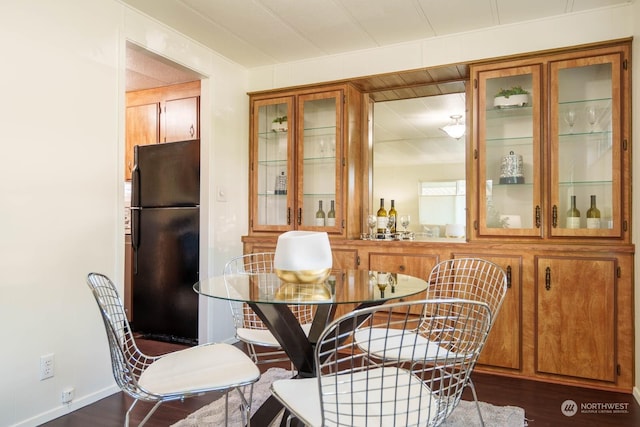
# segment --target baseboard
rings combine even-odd
[[[77,397],[69,404],[63,404],[35,416],[12,425],[11,427],[35,427],[62,416],[66,415],[83,407],[96,402],[99,400],[119,392],[121,391],[115,384],[91,394],[79,398]]]
[[[639,406],[640,404],[640,390],[638,387],[634,387],[633,390],[633,395],[635,399]]]

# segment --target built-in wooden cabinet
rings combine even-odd
[[[522,237],[580,239],[612,239],[630,243],[629,223],[630,191],[630,137],[629,133],[630,91],[630,44],[625,42],[603,47],[565,52],[472,66],[474,117],[470,181],[472,190],[470,199],[472,238]],[[568,213],[573,198],[580,215],[574,219]],[[592,201],[599,212],[599,218],[587,218]],[[504,98],[496,97],[504,90],[525,93]]]
[[[250,233],[278,233],[290,230],[306,230],[325,231],[335,236],[351,237],[359,235],[359,216],[352,213],[360,210],[360,201],[353,195],[360,191],[361,184],[348,178],[360,170],[360,158],[355,154],[360,153],[360,118],[359,114],[362,95],[351,86],[344,84],[310,89],[251,95],[250,146]]]
[[[125,180],[130,180],[134,164],[133,149],[134,145],[144,145],[195,139],[199,138],[200,132],[200,81],[186,83],[136,91],[126,92],[125,158]]]
[[[500,310],[497,314],[489,336],[477,364],[516,371],[522,369],[522,356],[521,352],[522,334],[522,282],[524,261],[522,256],[496,252],[470,253],[454,252],[452,258],[471,257],[480,257],[496,264],[503,268],[507,276],[507,291]]]
[[[357,187],[353,182],[367,182],[371,174],[370,146],[343,144],[344,162],[358,166],[348,171],[355,174],[356,179],[341,178],[343,203],[340,214],[346,221],[346,232],[330,231],[335,267],[404,273],[426,278],[436,262],[452,258],[473,256],[493,261],[504,268],[508,276],[508,290],[476,369],[483,372],[628,392],[633,388],[634,354],[633,274],[635,248],[631,240],[631,81],[630,40],[623,40],[470,64],[467,167],[467,241],[456,242],[437,239],[430,241],[373,241],[357,239],[363,228],[360,220],[350,220],[373,210],[377,206],[349,205],[352,200],[367,200],[368,185]],[[294,224],[280,229],[257,229],[253,222],[248,236],[243,237],[245,253],[269,243],[274,247],[279,232],[297,228]],[[524,102],[494,100],[499,91],[516,87],[528,92]],[[294,171],[301,168],[295,134],[290,136],[291,156]],[[586,217],[593,195],[601,216],[596,225]],[[581,215],[578,221],[566,221],[573,195]],[[250,198],[253,221],[260,199],[254,186]],[[368,141],[371,124],[360,127],[363,141]],[[362,103],[361,116],[367,117],[367,103]],[[257,136],[254,129],[251,146],[255,149]],[[296,135],[306,127],[298,122]],[[291,190],[305,183],[289,183]]]
[[[536,256],[536,342],[535,364],[536,372],[557,376],[577,378],[615,384],[622,373],[618,359],[620,347],[617,331],[617,316],[626,309],[622,307],[617,312],[619,263],[617,258],[604,255],[572,256]],[[625,376],[631,376],[630,367],[625,367]]]

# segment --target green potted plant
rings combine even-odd
[[[288,129],[288,119],[286,115],[284,116],[280,116],[273,119],[272,124],[272,130],[278,132],[286,132]]]
[[[529,92],[520,86],[514,86],[505,90],[501,88],[499,92],[495,95],[494,100],[494,107],[499,108],[520,107],[527,106],[529,99]]]

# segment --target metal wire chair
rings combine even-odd
[[[486,303],[459,299],[436,299],[383,305],[354,311],[338,319],[328,326],[320,337],[315,353],[317,378],[276,380],[271,387],[272,393],[291,414],[287,420],[287,426],[294,417],[309,426],[436,426],[441,424],[457,406],[486,339],[491,325],[491,313]],[[367,334],[366,346],[360,346],[361,340],[354,335],[373,328],[382,334]],[[421,307],[425,314],[422,318],[412,313],[414,307]],[[427,350],[419,337],[427,337],[431,347]],[[396,357],[400,353],[412,354],[410,358],[401,360]],[[422,330],[420,335],[413,333],[419,326]]]
[[[114,379],[122,391],[133,397],[134,401],[127,411],[125,419],[125,426],[129,425],[130,414],[139,400],[156,403],[138,426],[144,425],[163,402],[182,399],[210,391],[225,391],[225,414],[228,422],[228,393],[232,390],[237,390],[241,398],[241,411],[244,422],[248,420],[254,384],[260,377],[260,371],[247,355],[232,345],[220,343],[200,345],[160,356],[153,357],[144,354],[137,346],[125,313],[124,308],[115,286],[107,276],[97,273],[90,273],[86,279],[97,303],[104,323],[109,345]],[[248,399],[241,388],[249,385]]]
[[[249,355],[255,363],[261,364],[281,362],[290,360],[281,349],[280,344],[249,305],[242,302],[230,301],[230,306],[234,321],[237,338],[246,344]],[[224,275],[267,273],[274,272],[273,264],[274,252],[261,252],[248,254],[231,259],[224,267]],[[289,308],[300,323],[304,332],[308,335],[313,321],[314,305],[290,305]],[[256,346],[266,347],[272,349],[265,351],[257,351]]]
[[[492,325],[499,311],[507,291],[507,281],[506,274],[501,267],[489,261],[477,258],[457,258],[440,262],[434,266],[430,273],[429,284],[426,293],[427,299],[445,299],[454,298],[478,301],[487,304],[491,313]],[[375,358],[382,359],[390,357],[404,360],[412,357],[411,348],[406,348],[395,354],[387,352],[383,354],[375,349],[367,349]],[[425,323],[409,334],[416,334],[419,340],[423,341],[423,348],[434,352],[433,346],[428,343],[429,335],[424,333],[424,328],[428,326],[428,313],[426,313]],[[375,336],[388,334],[382,330],[368,330],[357,335],[359,346],[367,347],[369,340],[368,334]],[[472,392],[481,424],[485,425],[473,381],[469,379],[468,384]]]

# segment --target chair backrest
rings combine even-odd
[[[428,280],[429,284],[426,295],[426,299],[443,298],[457,298],[483,302],[488,305],[492,316],[492,322],[495,321],[507,291],[507,277],[505,271],[495,263],[480,258],[457,258],[439,262],[432,269]]]
[[[490,329],[491,315],[486,303],[457,299],[439,299],[388,304],[354,311],[332,322],[321,335],[315,353],[323,420],[323,425],[353,426],[368,425],[401,426],[435,426],[444,421],[458,403]],[[430,328],[426,332],[429,338],[413,333],[420,322]],[[394,356],[400,352],[409,353],[413,357],[400,361]],[[427,315],[426,321],[413,313],[416,308],[422,309]],[[362,336],[368,341],[363,347]]]
[[[139,387],[138,380],[142,372],[156,359],[142,353],[136,345],[134,337],[126,317],[124,307],[115,286],[107,276],[97,273],[90,273],[87,278],[87,283],[91,289],[102,316],[108,340],[111,355],[112,369],[115,381],[121,389],[133,397],[148,400],[152,400],[156,397]]]
[[[275,252],[260,252],[248,254],[234,258],[227,262],[224,268],[224,275],[247,274],[271,273],[275,272],[273,263]],[[264,324],[250,307],[245,303],[230,301],[230,305],[236,328],[263,329],[267,329]],[[311,305],[290,305],[289,307],[298,320],[301,324],[312,323],[315,308]]]

